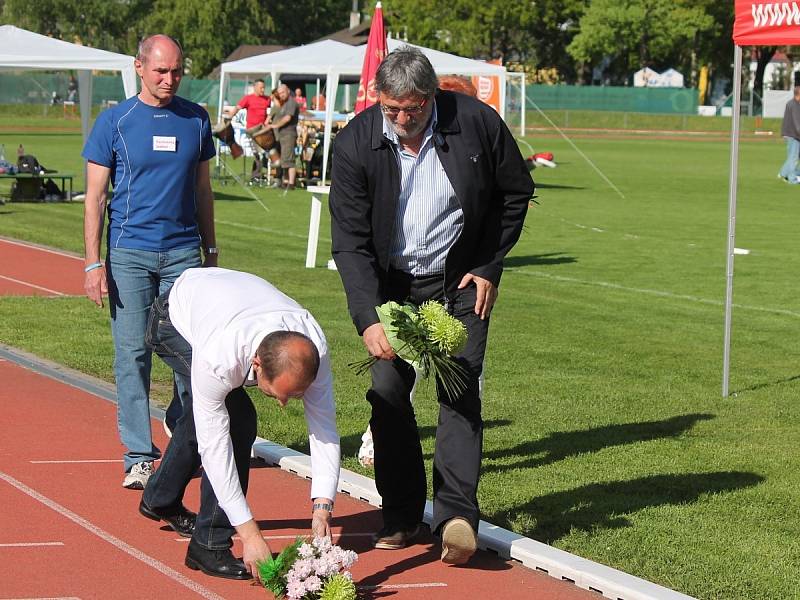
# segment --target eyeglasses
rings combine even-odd
[[[422,113],[428,100],[425,100],[418,105],[414,105],[406,107],[398,107],[381,104],[381,109],[384,114],[390,117],[397,117],[400,112],[404,112],[407,116],[416,116]]]

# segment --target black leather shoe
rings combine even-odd
[[[139,511],[143,516],[156,521],[164,521],[177,533],[181,536],[187,538],[191,538],[195,528],[196,514],[182,506],[176,511],[166,512],[150,508],[141,500],[139,506]]]
[[[244,580],[253,578],[242,561],[234,557],[230,549],[220,549],[212,550],[204,548],[198,544],[192,539],[189,544],[185,561],[185,565],[191,569],[201,571],[207,575],[229,579]]]

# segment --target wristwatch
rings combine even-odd
[[[207,247],[209,248],[204,249],[204,253],[207,255],[218,255],[220,250],[216,247]]]
[[[318,509],[322,509],[332,513],[333,511],[333,503],[329,503],[325,502],[326,503],[313,503],[312,508],[312,513]]]

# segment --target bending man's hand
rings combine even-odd
[[[329,511],[322,509],[315,509],[312,514],[312,521],[311,528],[313,537],[330,538],[331,534],[330,524],[332,515]]]
[[[496,286],[491,281],[470,273],[466,273],[459,284],[458,289],[464,289],[469,283],[473,283],[476,287],[476,297],[475,312],[482,320],[489,316],[498,295],[498,291]]]
[[[252,576],[258,580],[260,579],[257,563],[265,560],[271,556],[271,551],[269,546],[264,539],[258,526],[253,519],[235,527],[242,541],[243,547],[243,555],[242,559],[248,571]]]
[[[100,307],[103,307],[103,296],[108,294],[107,280],[105,271],[105,267],[100,267],[91,270],[85,274],[85,281],[84,286],[87,297]]]
[[[396,355],[391,346],[387,338],[382,324],[379,322],[368,327],[363,331],[362,336],[363,341],[369,353],[379,359],[390,360],[394,359]]]

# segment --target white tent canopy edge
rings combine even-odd
[[[332,121],[339,79],[341,75],[360,76],[366,45],[356,47],[331,40],[325,40],[301,46],[221,64],[220,73],[220,91],[217,117],[221,118],[227,80],[230,73],[271,73],[273,86],[283,73],[310,75],[325,74],[327,79],[326,87],[327,91],[326,114],[323,147],[322,182],[326,180],[331,137]],[[418,46],[394,39],[388,39],[388,46],[390,51],[406,45],[418,48],[429,58],[437,74],[498,76],[501,81],[501,116],[504,116],[506,80],[507,76],[505,67],[462,57]]]
[[[45,36],[9,25],[1,25],[0,30],[0,70],[78,70],[81,125],[84,140],[88,137],[91,114],[92,88],[92,70],[110,71],[119,71],[122,77],[126,98],[137,94],[136,77],[133,57],[94,48],[74,44]]]

